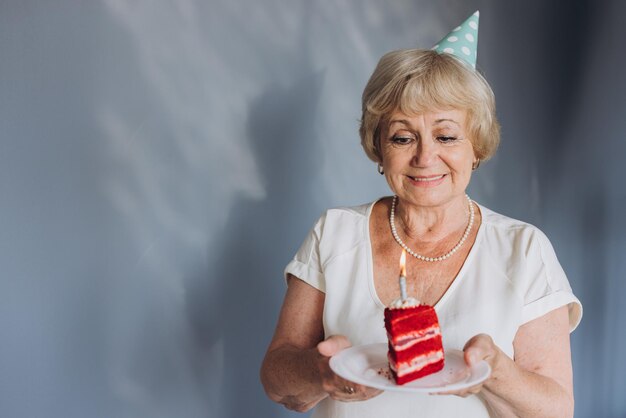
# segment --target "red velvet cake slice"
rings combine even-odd
[[[390,368],[397,384],[401,385],[436,372],[442,369],[444,365],[444,356],[441,333],[437,315],[433,307],[410,302],[418,302],[414,300],[398,301],[384,310],[385,326],[387,331],[389,348],[388,355]]]

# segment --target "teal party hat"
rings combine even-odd
[[[454,29],[443,38],[434,46],[431,49],[441,53],[449,53],[459,58],[468,63],[474,68],[476,67],[478,35],[479,11],[476,11],[459,26]]]

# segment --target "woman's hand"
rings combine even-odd
[[[513,342],[515,357],[511,358],[496,345],[490,336],[483,334],[476,335],[465,344],[464,355],[466,363],[471,367],[484,359],[491,367],[491,376],[482,383],[463,390],[445,393],[465,397],[476,393],[485,404],[492,416],[539,417],[572,417],[574,408],[570,347],[569,342],[569,315],[567,306],[563,306],[520,326]]]
[[[465,397],[477,394],[482,390],[485,385],[496,379],[494,375],[499,357],[502,352],[500,350],[489,335],[483,334],[478,334],[470,339],[464,346],[464,358],[467,365],[471,368],[483,360],[487,362],[491,368],[491,376],[486,380],[476,385],[461,390],[437,393],[438,394],[450,394]]]
[[[337,376],[329,367],[329,358],[352,344],[345,336],[332,336],[324,340],[323,315],[325,294],[293,276],[288,275],[288,287],[276,330],[265,357],[261,370],[261,380],[268,397],[274,401],[283,405],[289,409],[305,413],[327,397],[343,401],[356,401],[365,400],[378,395],[381,391],[353,383]]]
[[[317,349],[320,355],[319,370],[322,381],[322,387],[328,393],[331,398],[345,402],[360,401],[369,399],[379,395],[383,391],[376,389],[361,385],[342,378],[334,373],[329,366],[330,357],[351,346],[350,341],[344,336],[340,335],[336,335],[328,338],[317,345]]]

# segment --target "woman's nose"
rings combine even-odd
[[[425,167],[431,165],[435,158],[437,154],[436,145],[431,141],[427,139],[420,138],[417,144],[413,158],[413,164],[418,167]]]

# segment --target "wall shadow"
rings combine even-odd
[[[208,348],[218,339],[222,339],[224,346],[224,373],[220,417],[270,417],[289,413],[266,398],[259,380],[259,369],[264,353],[271,338],[286,287],[282,277],[284,267],[298,248],[300,242],[289,237],[298,236],[300,241],[322,210],[311,204],[311,195],[321,163],[321,145],[316,134],[315,123],[319,97],[323,82],[323,74],[310,72],[288,87],[270,85],[250,105],[247,129],[257,163],[265,181],[266,199],[258,200],[242,197],[236,200],[220,240],[222,250],[209,268],[214,279],[198,278],[189,289],[188,312],[194,333],[200,345]],[[302,219],[310,219],[310,225],[302,225]],[[303,232],[295,234],[294,229]]]

